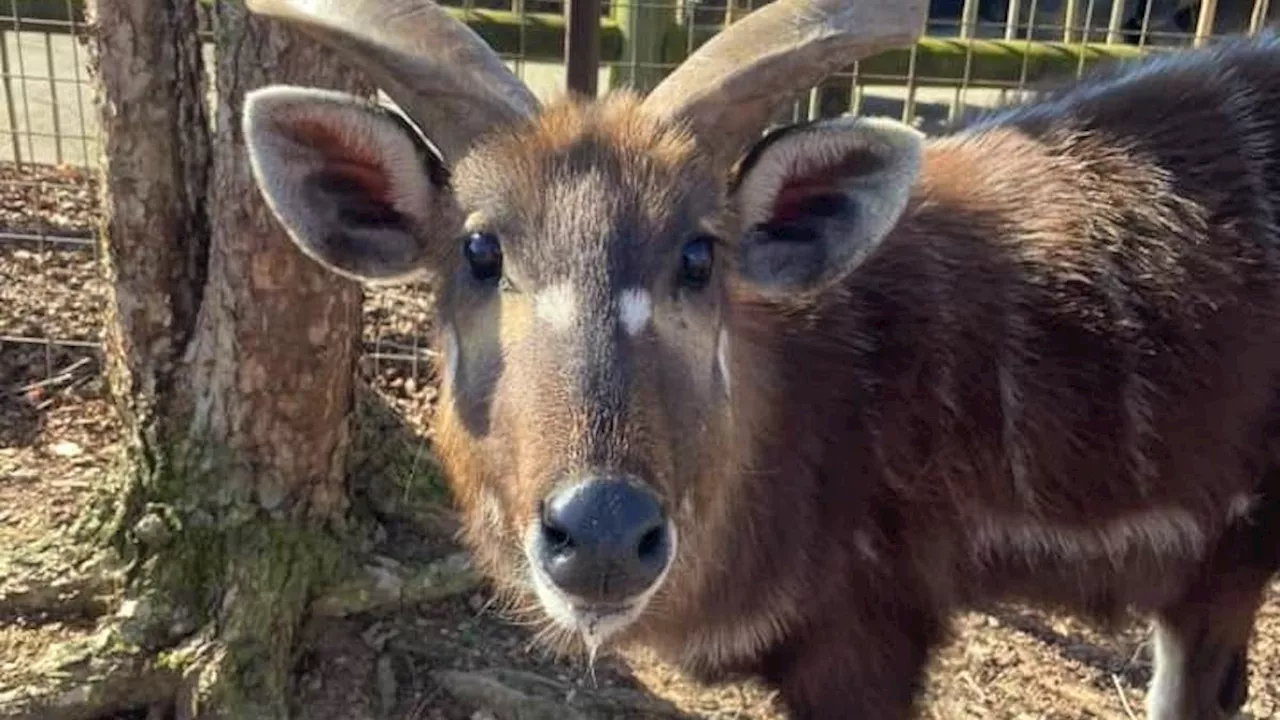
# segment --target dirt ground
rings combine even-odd
[[[480,720],[514,717],[512,707],[522,708],[520,717],[642,718],[647,717],[779,719],[772,697],[754,684],[701,688],[644,654],[602,658],[591,672],[583,663],[552,659],[532,643],[529,630],[501,618],[482,585],[446,600],[390,612],[357,614],[340,620],[317,620],[306,629],[297,690],[300,717],[327,720],[377,718]],[[0,229],[46,236],[28,241],[0,239],[0,553],[32,547],[77,519],[92,493],[110,476],[121,434],[98,378],[99,362],[90,348],[13,341],[17,338],[54,338],[92,344],[99,329],[104,296],[91,243],[51,241],[49,235],[87,239],[95,220],[92,188],[69,170],[0,168]],[[1102,635],[1075,621],[1023,608],[960,617],[956,637],[937,658],[931,672],[923,716],[932,720],[1142,718],[1142,695],[1151,670],[1146,630],[1139,624],[1118,635]],[[379,510],[380,531],[371,552],[389,563],[427,561],[453,551],[441,485],[420,439],[429,439],[434,386],[425,362],[428,353],[421,320],[431,298],[402,291],[380,291],[365,304],[369,348],[392,357],[364,362],[368,406],[392,410],[361,415],[371,424],[386,423],[411,432],[384,436],[376,427],[368,436],[403,438],[366,452],[354,490]],[[0,617],[0,693],[20,691],[30,667],[52,644],[92,632],[93,621],[74,617]],[[1253,644],[1250,717],[1280,717],[1280,589],[1277,585],[1263,609]]]

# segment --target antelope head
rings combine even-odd
[[[777,0],[732,25],[696,51],[644,99],[622,91],[599,100],[565,99],[543,106],[475,33],[427,0],[249,0],[252,11],[296,25],[365,70],[404,114],[337,92],[274,85],[248,94],[243,121],[252,168],[264,198],[301,251],[338,274],[373,285],[430,278],[438,294],[435,323],[441,349],[438,448],[465,520],[466,538],[485,572],[565,631],[594,644],[654,620],[654,608],[692,592],[717,551],[711,539],[731,522],[736,469],[750,453],[744,427],[761,411],[752,400],[751,357],[735,348],[734,299],[750,295],[777,301],[813,296],[848,275],[898,221],[919,163],[921,136],[908,126],[884,120],[838,118],[762,135],[772,112],[829,74],[868,54],[912,41],[924,24],[925,0]]]

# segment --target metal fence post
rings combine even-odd
[[[1217,0],[1203,0],[1200,5],[1198,18],[1193,43],[1194,47],[1201,47],[1209,40],[1212,34],[1217,8]]]
[[[631,85],[641,92],[651,91],[665,74],[662,64],[666,61],[664,46],[667,32],[676,24],[675,3],[671,0],[615,0],[611,4],[614,17],[618,23],[624,39],[623,58],[630,66],[626,77],[615,68],[611,80],[611,86]]]
[[[596,96],[600,61],[600,38],[601,0],[567,0],[566,11],[565,57],[567,86],[570,91],[592,97]]]
[[[0,74],[4,89],[6,108],[13,154],[13,162],[19,167],[23,164],[23,160],[13,88],[12,75],[8,55],[7,29],[0,29]]]

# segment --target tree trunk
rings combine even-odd
[[[96,31],[94,47],[104,133],[104,252],[114,286],[107,342],[111,386],[132,429],[128,480],[121,492],[108,537],[130,562],[129,597],[119,636],[124,642],[161,654],[165,667],[179,670],[185,690],[177,708],[179,717],[277,718],[289,715],[286,700],[294,632],[316,587],[343,561],[337,535],[345,512],[344,467],[360,337],[360,289],[318,267],[295,249],[270,214],[252,180],[239,126],[244,91],[275,82],[314,85],[368,95],[372,89],[319,45],[280,25],[248,17],[241,0],[219,1],[216,13],[216,130],[211,140],[194,0],[100,0],[90,6]]]
[[[204,280],[209,237],[206,207],[209,168],[210,141],[195,3],[141,2],[93,2],[88,10],[97,32],[92,48],[92,71],[97,79],[104,142],[101,160],[104,215],[101,232],[113,294],[105,340],[108,378],[122,413],[135,426],[147,425],[152,418],[175,418],[182,388],[173,384],[178,376],[178,362],[195,323]]]

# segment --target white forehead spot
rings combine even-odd
[[[719,333],[718,338],[717,359],[727,394],[730,394],[731,384],[731,379],[728,362],[729,342],[729,337],[726,329],[722,328]]]
[[[443,381],[445,385],[451,385],[456,375],[459,362],[459,347],[457,334],[455,328],[450,324],[446,324],[442,331],[444,347],[443,351],[446,364]]]
[[[571,327],[575,320],[577,313],[577,301],[570,285],[564,283],[551,286],[540,292],[534,297],[535,312],[538,318],[549,324],[553,329],[562,330]]]
[[[632,288],[623,291],[619,297],[620,322],[629,335],[636,335],[641,332],[650,320],[652,313],[652,304],[651,297],[647,290],[639,288]]]

